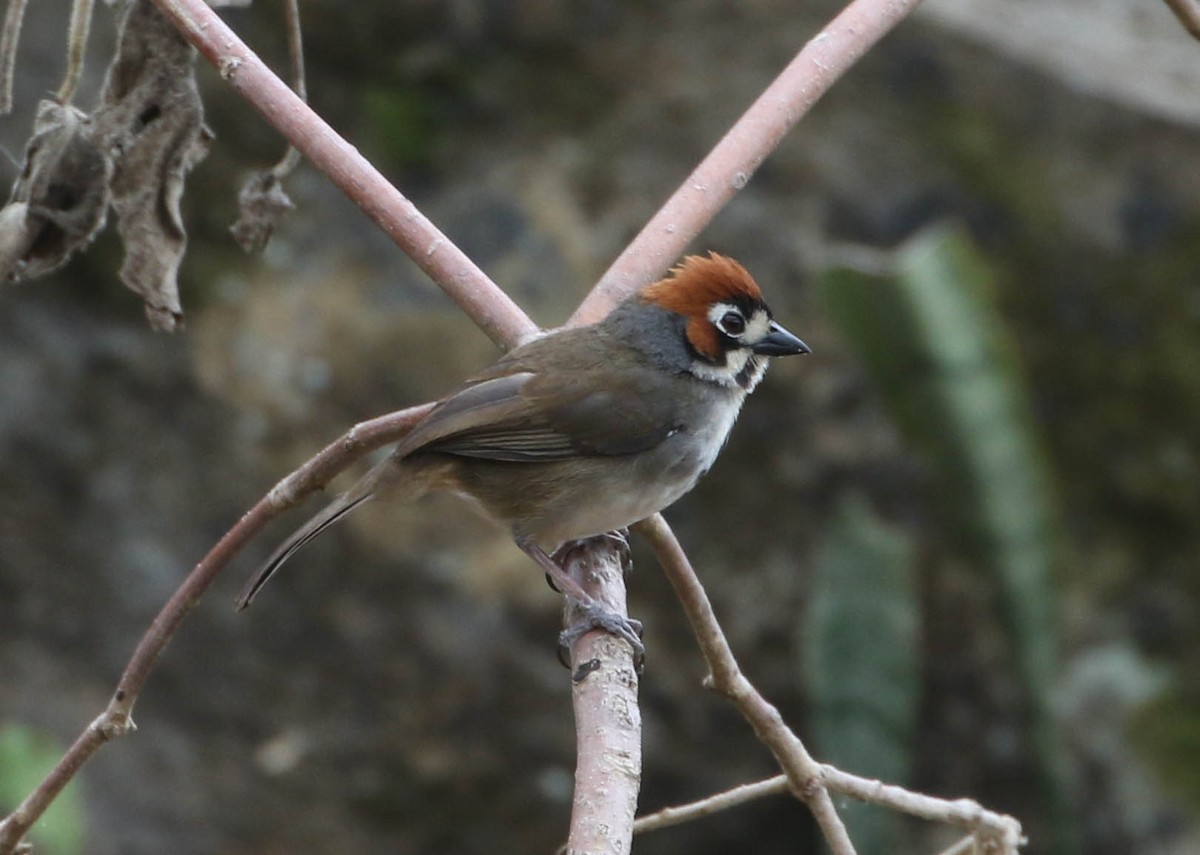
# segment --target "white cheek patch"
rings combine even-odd
[[[770,333],[770,328],[771,320],[765,311],[759,310],[754,313],[747,323],[745,332],[741,338],[747,344],[751,346],[758,343]]]
[[[727,366],[716,366],[697,360],[693,360],[690,367],[690,373],[703,380],[727,387],[737,387],[737,383],[735,373],[730,372]]]
[[[691,366],[691,373],[699,378],[723,386],[733,388],[739,388],[738,376],[745,367],[752,354],[745,348],[726,352],[726,362],[722,365],[714,365],[698,360],[694,360]]]

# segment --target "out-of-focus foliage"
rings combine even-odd
[[[920,682],[918,640],[919,608],[913,568],[914,550],[910,536],[881,522],[860,498],[843,498],[824,545],[812,566],[813,580],[806,627],[804,672],[812,705],[811,727],[820,759],[854,773],[902,785],[909,782]],[[897,815],[870,805],[849,802],[840,810],[860,854],[894,852]]]
[[[966,533],[963,544],[980,566],[995,575],[1015,660],[1033,716],[1033,734],[1051,800],[1057,805],[1059,832],[1069,837],[1061,748],[1049,707],[1058,666],[1056,571],[1060,558],[1060,521],[1043,452],[1033,427],[1028,395],[1013,343],[994,307],[987,267],[964,233],[939,226],[920,233],[890,256],[873,256],[884,263],[871,270],[850,263],[830,268],[820,284],[831,315],[862,357],[905,434],[924,451],[944,486],[946,509],[956,529]]]
[[[65,747],[49,736],[29,726],[15,723],[0,726],[0,813],[7,815],[31,792],[60,758]],[[78,784],[70,783],[32,830],[31,836],[36,851],[42,855],[75,855],[83,852],[84,819]]]

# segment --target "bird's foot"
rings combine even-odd
[[[593,630],[601,630],[627,642],[633,650],[633,663],[636,672],[640,674],[644,670],[645,647],[642,641],[643,625],[641,621],[620,614],[606,608],[596,601],[592,600],[583,604],[575,604],[575,618],[570,626],[561,632],[558,639],[558,654],[560,662],[566,667],[570,667],[570,655],[572,646],[585,634]]]
[[[569,552],[584,545],[588,541],[577,541],[557,550],[553,559],[531,539],[518,537],[515,543],[542,568],[551,587],[574,601],[572,624],[559,636],[559,660],[569,667],[569,651],[574,642],[584,634],[594,629],[600,629],[627,641],[633,649],[635,667],[640,674],[644,663],[644,646],[641,641],[642,623],[604,606],[583,589],[582,585],[558,562],[570,558]]]

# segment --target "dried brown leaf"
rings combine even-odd
[[[206,156],[213,134],[203,123],[203,108],[194,76],[196,52],[149,0],[136,0],[128,6],[121,23],[116,55],[107,72],[100,103],[93,116],[97,139],[105,142],[116,164],[111,185],[112,201],[126,253],[120,274],[123,282],[143,298],[152,327],[172,331],[183,322],[176,275],[186,247],[186,235],[179,208],[187,173]]]
[[[44,100],[39,105],[21,174],[14,186],[9,204],[0,218],[0,278],[7,280],[29,279],[44,275],[63,266],[75,251],[86,246],[104,225],[109,198],[108,185],[113,168],[105,149],[96,142],[93,125],[87,115],[77,109]]]
[[[283,188],[281,180],[274,170],[257,171],[249,176],[238,194],[239,218],[230,228],[233,237],[247,253],[257,253],[263,250],[285,212],[295,207]]]

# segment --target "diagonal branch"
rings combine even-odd
[[[14,852],[27,832],[84,764],[106,743],[133,730],[132,709],[162,650],[220,572],[267,523],[320,487],[367,452],[400,439],[431,406],[424,405],[360,423],[281,481],[232,527],[189,574],[159,612],[139,642],[105,711],[84,730],[48,775],[18,807],[0,823],[0,855]]]
[[[1200,6],[1196,5],[1196,0],[1165,0],[1168,6],[1189,34],[1200,41]]]
[[[877,42],[917,7],[921,0],[854,0],[808,43],[753,104],[616,259],[572,317],[570,323],[591,323],[604,316],[617,301],[658,277],[747,182],[770,153],[825,92]]]
[[[388,236],[443,289],[491,339],[509,348],[538,330],[529,317],[456,246],[351,145],[344,140],[285,83],[266,66],[203,0],[155,0],[157,6],[219,71],[233,89],[259,111],[290,142],[385,231]]]
[[[1015,855],[1024,841],[1020,823],[1012,817],[989,811],[971,799],[944,800],[848,773],[827,764],[817,764],[778,712],[741,673],[705,592],[688,559],[660,514],[639,523],[636,529],[647,538],[683,606],[711,672],[704,684],[733,702],[765,745],[771,749],[784,772],[787,787],[812,810],[831,849],[836,853],[854,851],[829,797],[830,791],[927,819],[971,830],[973,839],[998,855]],[[676,808],[648,817],[645,830],[663,827],[754,798],[780,791],[782,780],[769,779],[687,806]]]

